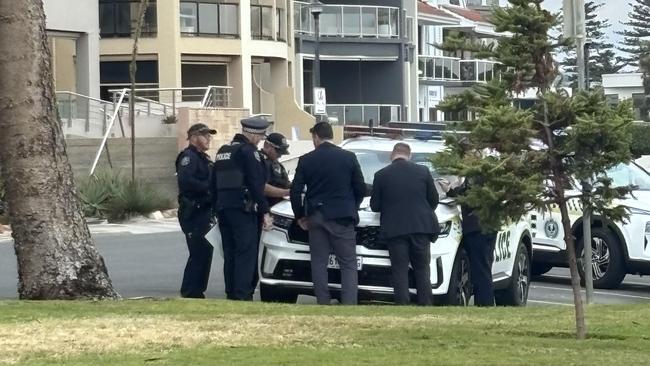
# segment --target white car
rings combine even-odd
[[[630,215],[627,222],[613,222],[597,214],[593,215],[592,236],[593,279],[595,287],[610,289],[617,288],[627,274],[650,274],[650,249],[647,244],[650,233],[650,174],[634,162],[626,164],[621,164],[609,170],[606,175],[613,179],[614,186],[633,185],[637,187],[628,198],[613,203],[617,206],[621,205],[627,207]],[[533,276],[542,275],[554,267],[567,267],[566,247],[559,209],[552,206],[550,211],[532,211],[528,217],[533,235],[534,262],[532,268]],[[572,232],[576,240],[580,274],[583,275],[583,238],[582,209],[579,199],[569,201],[569,210]],[[568,191],[567,195],[579,194],[579,191]]]
[[[310,253],[308,243],[308,233],[302,230],[295,222],[289,200],[274,205],[271,211],[274,221],[272,230],[265,232],[262,238],[260,293],[262,301],[277,302],[296,302],[298,294],[313,294],[310,269]],[[459,208],[454,202],[441,196],[442,200],[436,211],[441,231],[439,238],[431,247],[431,288],[436,304],[468,305],[472,294],[468,258],[463,246]],[[530,281],[532,238],[526,221],[520,221],[505,228],[498,235],[492,271],[495,284],[497,303],[501,305],[526,305]],[[360,222],[357,228],[357,243],[359,294],[361,299],[380,300],[391,300],[393,291],[390,281],[391,268],[386,243],[378,240],[379,224],[379,214],[370,211],[368,196],[363,202],[359,212]],[[366,182],[371,184],[376,172],[390,163],[390,154],[396,140],[374,137],[363,137],[344,141],[341,146],[345,149],[355,153],[360,163]],[[428,166],[434,178],[439,178],[429,159],[434,154],[445,147],[441,141],[405,140],[412,148],[414,162]],[[329,286],[338,297],[340,290],[340,275],[334,255],[330,255]],[[414,280],[410,272],[410,292],[415,295]]]

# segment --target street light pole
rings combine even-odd
[[[315,116],[316,88],[320,87],[320,19],[320,15],[323,10],[323,5],[319,0],[314,0],[311,4],[311,13],[314,19],[314,29],[315,45],[312,78],[312,111]]]

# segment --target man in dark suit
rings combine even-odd
[[[433,179],[428,168],[410,162],[411,152],[409,145],[398,142],[394,147],[391,157],[392,163],[375,174],[370,204],[373,211],[381,213],[380,224],[380,234],[382,239],[387,241],[391,263],[395,302],[399,304],[408,304],[410,296],[408,278],[409,262],[413,267],[417,290],[418,305],[432,305],[432,295],[430,273],[430,244],[438,238],[439,226],[435,212],[439,198]]]
[[[302,228],[309,231],[312,281],[318,304],[326,305],[330,303],[331,298],[328,286],[328,261],[332,248],[340,264],[341,278],[341,303],[346,304],[357,304],[358,282],[355,227],[359,220],[358,210],[365,195],[366,187],[360,166],[354,153],[346,151],[332,143],[333,133],[331,125],[326,122],[318,122],[311,130],[315,150],[303,156],[299,160],[290,193],[292,208],[296,219]],[[304,200],[302,195],[306,187]]]

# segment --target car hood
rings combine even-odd
[[[369,204],[370,198],[366,196],[361,205],[359,211],[359,217],[360,221],[358,226],[362,227],[369,226],[380,226],[379,214],[371,211]],[[458,217],[460,212],[457,205],[451,200],[447,199],[441,201],[436,210],[436,215],[440,223],[453,220],[453,219]],[[274,214],[292,218],[294,217],[290,201],[285,200],[272,207],[271,212]]]

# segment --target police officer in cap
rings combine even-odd
[[[258,245],[259,241],[258,234],[259,224],[269,229],[272,223],[267,200],[264,194],[266,179],[265,169],[261,155],[257,149],[257,144],[264,139],[270,122],[257,116],[241,120],[242,133],[235,135],[231,143],[221,147],[217,153],[214,169],[214,190],[216,194],[216,207],[222,239],[224,259],[224,277],[227,299],[251,301],[256,285],[254,281],[257,270]],[[258,219],[261,214],[263,219]]]
[[[262,150],[260,152],[264,159],[267,179],[267,183],[265,187],[265,191],[270,207],[282,201],[283,197],[288,196],[291,183],[289,179],[288,174],[285,168],[279,161],[280,156],[289,154],[288,148],[289,146],[285,137],[279,133],[270,133],[267,137]]]
[[[185,269],[181,289],[181,296],[189,298],[205,298],[204,293],[207,289],[213,253],[213,248],[205,238],[205,234],[209,231],[211,219],[211,206],[212,202],[210,182],[212,167],[212,163],[205,152],[209,149],[212,136],[218,132],[201,123],[197,123],[191,126],[187,133],[189,144],[178,156],[175,163],[179,190],[179,204],[178,217],[181,228],[185,235],[189,252],[189,257]]]

